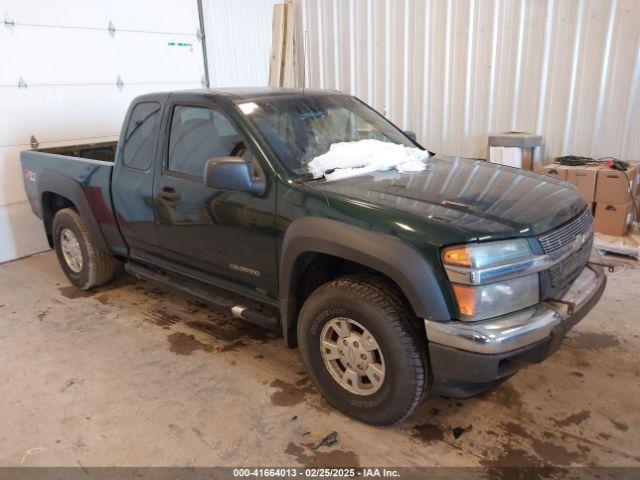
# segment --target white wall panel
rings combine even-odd
[[[640,93],[640,2],[633,0],[297,0],[302,14],[300,25],[306,32],[306,87],[333,88],[356,94],[404,128],[416,131],[422,144],[432,150],[447,154],[485,158],[488,133],[495,131],[520,130],[542,134],[546,145],[545,157],[552,158],[566,153],[597,157],[608,155],[626,159],[640,160]]]
[[[3,9],[2,14],[7,15],[18,25],[32,25],[42,29],[49,25],[75,29],[106,29],[110,20],[118,31],[128,30],[144,33],[167,32],[189,34],[195,34],[198,26],[198,11],[196,2],[188,0],[95,0],[91,1],[71,0],[42,1],[38,0],[3,0],[2,5]]]
[[[32,212],[29,202],[22,202],[20,203],[0,206],[0,263],[50,249],[49,248],[42,223]]]
[[[210,85],[215,87],[267,86],[271,51],[273,4],[279,0],[202,0]]]
[[[0,57],[2,61],[0,72],[0,262],[47,248],[41,224],[31,212],[23,191],[19,152],[30,147],[30,139],[33,134],[43,147],[87,142],[114,138],[119,132],[126,108],[135,96],[149,92],[201,87],[204,70],[201,42],[197,35],[200,26],[196,0],[175,1],[161,0],[121,0],[99,1],[63,0],[55,2],[40,0],[5,0],[2,5],[3,22],[0,26]],[[20,77],[26,82],[26,88],[17,88]],[[115,28],[114,36],[108,30],[110,20]],[[115,84],[119,76],[124,83],[121,89]]]
[[[20,76],[30,86],[57,84],[70,85],[114,84],[119,75],[126,84],[153,83],[174,83],[200,81],[203,73],[203,61],[201,45],[195,35],[149,34],[118,32],[113,38],[103,30],[95,30],[49,29],[26,27],[16,27],[13,33],[0,29],[0,57],[4,59],[3,67],[0,71],[0,86],[17,86]]]
[[[22,181],[22,173],[19,159],[20,151],[29,148],[29,146],[0,147],[0,205],[8,205],[27,201],[26,195]]]
[[[114,85],[78,85],[35,87],[20,90],[16,89],[0,88],[0,109],[16,113],[0,122],[0,146],[15,145],[29,145],[31,135],[35,136],[40,143],[118,134],[126,111],[132,99],[139,95],[153,91],[192,88],[202,88],[199,81],[179,83],[148,83],[132,85],[125,84],[121,91]]]

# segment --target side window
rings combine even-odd
[[[211,158],[223,156],[231,156],[246,157],[247,148],[235,126],[221,113],[213,109],[189,106],[176,106],[173,113],[169,141],[168,170],[179,173],[202,177],[205,163]]]
[[[140,103],[135,106],[129,121],[126,132],[123,147],[122,160],[124,165],[133,168],[141,170],[146,170],[150,167],[155,150],[161,107],[159,103],[153,102]]]

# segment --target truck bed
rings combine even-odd
[[[105,142],[77,145],[39,149],[35,151],[41,152],[86,159],[114,162],[116,153],[117,143],[115,140],[110,142]]]
[[[21,160],[25,190],[34,213],[45,221],[45,229],[51,225],[52,217],[51,213],[61,206],[73,206],[78,210],[102,249],[123,250],[125,245],[118,228],[111,196],[110,185],[117,145],[116,141],[108,142],[33,150],[21,152]]]

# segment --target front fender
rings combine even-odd
[[[399,239],[390,235],[370,231],[331,219],[316,217],[306,217],[292,221],[285,234],[281,250],[279,276],[281,316],[283,333],[287,346],[295,344],[296,333],[295,302],[295,288],[298,283],[300,272],[296,272],[296,262],[304,253],[320,253],[330,255],[364,265],[382,273],[395,282],[407,298],[418,317],[436,321],[444,321],[452,318],[444,295],[433,266],[417,251]]]

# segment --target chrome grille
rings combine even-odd
[[[589,236],[581,249],[567,257],[551,267],[548,271],[550,287],[555,291],[560,290],[566,286],[577,277],[589,258],[593,242],[592,217],[589,209],[585,209],[584,213],[569,223],[538,238],[545,253],[549,253],[554,251],[573,242],[577,236],[588,232]]]
[[[581,215],[569,223],[540,237],[539,240],[545,253],[550,253],[574,241],[577,235],[584,233],[592,228],[592,218],[590,210],[587,208]]]
[[[586,263],[588,259],[592,246],[592,240],[589,240],[580,250],[567,257],[549,269],[550,283],[552,287],[564,287],[568,282],[573,280],[580,272]]]

